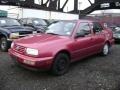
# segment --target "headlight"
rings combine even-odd
[[[12,42],[11,47],[12,49],[14,46],[14,42]]]
[[[10,36],[11,39],[15,39],[19,37],[19,33],[11,33]]]
[[[26,52],[28,55],[32,55],[37,56],[39,53],[37,49],[28,48],[27,47]]]

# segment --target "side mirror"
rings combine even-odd
[[[76,33],[75,39],[76,38],[81,37],[85,37],[85,33],[81,31],[80,33]]]
[[[93,28],[93,31],[94,33],[99,32],[99,28]]]

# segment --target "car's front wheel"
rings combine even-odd
[[[107,42],[103,47],[102,52],[101,52],[103,56],[107,56],[108,55],[110,50],[109,51],[110,48]]]
[[[69,57],[65,54],[63,53],[61,53],[57,55],[53,63],[52,68],[51,70],[54,75],[62,75],[66,73],[68,71],[70,63]]]
[[[0,41],[0,47],[1,51],[6,52],[8,49],[8,43],[6,38],[4,37],[2,37]]]

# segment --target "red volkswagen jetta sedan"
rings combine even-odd
[[[62,21],[55,23],[48,27],[48,29],[45,34],[40,34],[28,36],[17,40],[12,43],[11,48],[10,50],[9,48],[9,53],[13,60],[17,61],[19,64],[25,67],[30,68],[43,70],[43,69],[47,70],[51,70],[53,74],[57,75],[61,75],[66,73],[68,70],[71,62],[73,62],[77,61],[94,54],[100,53],[105,56],[109,53],[109,50],[112,45],[114,42],[113,35],[111,31],[111,30],[106,29],[99,23],[95,21],[81,20],[77,20],[79,21]]]

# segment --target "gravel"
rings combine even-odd
[[[119,88],[120,82],[120,45],[118,44],[116,45],[114,45],[109,55],[105,57],[99,56],[101,55],[96,55],[83,60],[72,64],[68,73],[62,76],[53,76],[47,72],[38,72],[27,70],[21,67],[19,67],[15,64],[14,64],[7,53],[0,52],[0,90],[120,90],[120,86]]]

